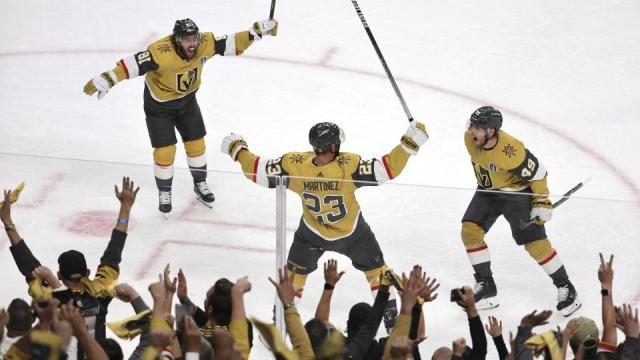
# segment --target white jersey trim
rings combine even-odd
[[[310,225],[309,225],[303,215],[302,219],[308,229],[318,236],[327,241],[334,241],[342,239],[349,236],[353,234],[357,226],[360,216],[360,210],[358,210],[358,212],[356,216],[356,220],[354,223],[353,227],[350,231],[350,232],[344,235],[338,237],[330,238],[323,235]]]
[[[224,56],[235,56],[236,54],[236,33],[229,35],[226,38],[226,44],[225,49]]]
[[[374,175],[377,183],[383,184],[390,180],[390,179],[383,163],[380,161],[376,159],[374,162],[373,167]]]
[[[255,172],[256,170],[255,179],[255,183],[261,186],[269,188],[269,184],[268,177],[266,171],[266,163],[268,159],[259,158],[257,166]]]
[[[539,180],[541,180],[546,176],[547,172],[547,171],[543,164],[539,163],[538,166],[538,168],[536,172],[530,181]]]
[[[126,68],[126,70],[128,74],[128,78],[131,79],[139,76],[139,68],[136,60],[134,55],[130,55],[122,59],[122,62]]]

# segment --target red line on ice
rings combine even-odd
[[[640,190],[628,175],[622,170],[600,154],[576,139],[554,127],[512,109],[500,106],[501,111],[515,116],[564,140],[602,164],[617,177],[621,180],[626,187],[634,194],[637,203],[640,204]],[[386,74],[353,68],[330,65],[325,61],[315,62],[271,57],[244,55],[240,59],[247,59],[319,68],[331,71],[338,71],[386,79]],[[17,51],[0,53],[0,57],[15,57],[29,55],[72,55],[110,53],[120,53],[124,54],[136,51],[129,49],[68,49],[66,50],[37,50]],[[471,102],[486,104],[492,104],[490,101],[424,82],[400,77],[396,77],[396,81],[405,83],[422,88],[464,99]],[[324,55],[330,58],[333,53],[331,49]],[[152,38],[156,34],[150,34],[147,40]]]

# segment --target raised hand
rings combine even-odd
[[[605,288],[611,291],[613,281],[614,273],[612,266],[614,255],[610,255],[609,261],[605,262],[604,258],[602,253],[599,253],[600,261],[600,265],[598,271],[598,278],[603,288]]]
[[[138,187],[134,189],[134,182],[128,177],[123,177],[122,182],[122,191],[119,191],[118,186],[114,184],[114,189],[116,197],[120,202],[122,206],[126,207],[131,208],[135,201],[138,192],[140,188]]]
[[[162,274],[158,274],[158,281],[149,285],[148,289],[154,301],[154,303],[163,303],[166,295],[166,289],[164,285],[164,282]]]
[[[138,292],[130,285],[126,283],[120,283],[115,286],[115,288],[114,288],[119,299],[125,302],[129,302],[135,299],[139,296]]]
[[[524,316],[521,320],[520,326],[529,328],[533,328],[541,325],[548,324],[548,320],[552,314],[552,310],[544,310],[537,314],[537,310],[534,311]]]
[[[251,291],[252,285],[248,280],[248,276],[244,276],[244,277],[239,278],[235,283],[232,288],[232,292],[234,290],[240,293],[240,294],[244,294],[250,291]]]
[[[456,303],[467,311],[467,313],[477,311],[476,306],[474,294],[472,289],[468,286],[464,286],[462,292],[460,289],[456,289],[456,290],[460,298],[460,300]]]
[[[249,31],[252,36],[253,36],[254,40],[261,40],[265,36],[277,36],[278,23],[276,20],[270,19],[268,20],[264,20],[255,22]]]
[[[293,303],[296,293],[293,284],[293,275],[289,276],[288,271],[286,265],[282,267],[284,268],[278,270],[278,283],[269,277],[269,281],[275,286],[279,297],[283,305],[288,305]]]
[[[244,149],[248,149],[248,145],[241,135],[233,132],[223,138],[221,145],[221,152],[222,152],[228,155],[235,161],[239,152]]]
[[[558,325],[558,332],[562,334],[562,339],[563,345],[568,344],[571,338],[575,333],[578,329],[579,325],[576,319],[572,319],[566,324],[564,329],[560,330],[560,328]]]
[[[50,286],[54,289],[58,288],[62,286],[62,284],[55,274],[46,266],[39,266],[33,270],[32,275],[33,276],[47,282]]]
[[[11,218],[11,203],[10,199],[12,190],[4,190],[4,200],[0,209],[0,219],[4,225],[5,227],[11,224],[13,224],[13,222]]]
[[[627,304],[623,304],[622,307],[616,308],[616,311],[626,337],[638,338],[640,335],[640,326],[637,307],[634,312],[634,310],[631,305]]]
[[[188,296],[187,280],[185,275],[182,269],[179,269],[177,280],[178,280],[177,285],[177,296],[181,304],[191,305],[191,302]]]
[[[406,314],[410,314],[412,308],[416,302],[419,294],[425,290],[426,286],[426,274],[422,273],[420,265],[416,265],[411,272],[408,279],[404,273],[402,274],[403,282],[403,291],[401,295],[401,311]]]
[[[163,276],[164,284],[166,292],[170,294],[174,294],[176,291],[178,278],[174,276],[173,280],[171,279],[170,274],[170,265],[171,264],[167,263],[164,269]]]
[[[433,301],[438,297],[438,293],[436,293],[440,285],[441,284],[437,283],[437,279],[435,279],[427,278],[425,283],[426,285],[425,289],[418,295],[426,302],[430,302]]]
[[[341,278],[344,275],[345,271],[337,272],[337,260],[331,259],[324,263],[324,274],[325,282],[331,285],[335,286],[336,284]]]
[[[502,321],[498,321],[497,317],[492,316],[488,316],[488,324],[485,324],[485,328],[488,334],[493,337],[497,337],[502,335]]]
[[[184,316],[184,324],[183,341],[184,349],[185,353],[190,352],[199,352],[200,341],[201,335],[200,330],[191,316]]]

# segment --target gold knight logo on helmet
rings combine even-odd
[[[190,90],[193,85],[197,82],[197,69],[191,69],[186,72],[176,74],[176,80],[177,84],[176,88],[181,92],[186,92]]]

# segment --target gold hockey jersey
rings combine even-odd
[[[289,152],[278,158],[265,160],[247,150],[242,150],[236,159],[241,163],[245,176],[264,187],[275,188],[277,177],[283,177],[287,188],[300,196],[303,210],[302,218],[308,228],[319,236],[330,241],[340,239],[350,235],[355,229],[360,212],[360,206],[355,196],[355,190],[362,186],[376,186],[398,176],[404,168],[410,155],[403,150],[402,146],[398,145],[390,153],[383,156],[381,160],[375,159],[365,160],[355,153],[340,152],[332,162],[322,166],[314,165],[315,152]]]
[[[482,188],[489,189],[511,191],[519,191],[531,186],[534,193],[548,194],[546,182],[546,169],[531,152],[527,149],[521,141],[503,131],[498,131],[498,141],[492,149],[485,149],[474,145],[472,131],[466,130],[464,138],[466,147],[470,155],[478,185]]]
[[[192,59],[184,59],[177,52],[169,35],[149,45],[147,50],[121,59],[113,70],[109,72],[109,77],[113,82],[111,86],[125,79],[130,79],[138,76],[145,75],[145,81],[153,98],[157,101],[162,102],[178,99],[197,91],[200,86],[203,66],[207,60],[211,59],[215,55],[240,55],[254,42],[248,31],[241,32],[216,38],[211,32],[204,32],[194,55]]]

